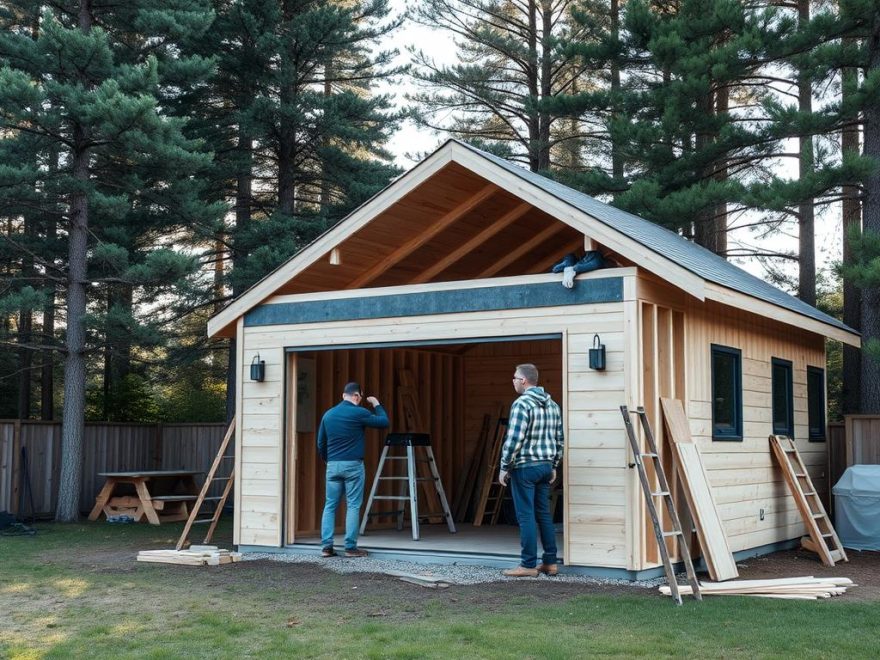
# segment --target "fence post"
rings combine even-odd
[[[162,469],[163,449],[164,442],[163,433],[163,427],[162,423],[156,423],[156,427],[155,431],[152,456],[153,469],[158,470]]]
[[[17,516],[19,512],[19,494],[21,486],[21,463],[20,459],[21,449],[21,419],[15,419],[13,427],[12,456],[12,488],[10,504],[10,513]]]

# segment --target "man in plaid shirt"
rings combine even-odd
[[[540,573],[555,576],[558,572],[554,526],[550,509],[550,491],[563,455],[564,439],[560,408],[538,383],[538,369],[532,364],[517,365],[513,378],[514,389],[520,395],[512,405],[500,463],[499,482],[505,486],[510,484],[520,530],[521,542],[521,564],[515,568],[503,571],[505,575],[516,577],[535,577]],[[542,563],[537,566],[537,536],[540,532],[543,551]]]

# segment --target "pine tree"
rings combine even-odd
[[[563,113],[555,111],[551,101],[557,95],[572,92],[583,78],[584,70],[576,66],[561,44],[586,38],[586,32],[574,26],[571,16],[575,1],[530,0],[523,2],[508,0],[422,0],[414,9],[413,18],[435,29],[440,28],[453,36],[461,64],[439,65],[432,56],[416,48],[411,51],[414,61],[413,77],[423,90],[411,95],[417,120],[423,126],[444,132],[525,164],[534,172],[558,167],[557,157],[569,161],[576,148],[570,144],[583,140],[585,135],[581,126]]]
[[[101,313],[92,293],[109,285],[130,285],[142,294],[142,302],[149,303],[158,292],[168,292],[192,270],[192,258],[157,239],[170,234],[174,228],[208,221],[216,209],[199,201],[197,173],[211,158],[181,134],[182,121],[162,116],[159,103],[167,77],[186,72],[192,85],[208,72],[211,63],[178,57],[180,35],[197,36],[209,27],[213,15],[200,0],[156,0],[106,5],[86,1],[54,4],[41,13],[37,30],[24,30],[11,12],[3,16],[12,23],[0,35],[0,150],[4,157],[22,148],[26,141],[39,139],[38,156],[57,154],[57,166],[39,165],[37,157],[20,160],[1,158],[0,193],[6,201],[19,204],[37,191],[42,209],[59,209],[57,239],[67,248],[61,278],[56,278],[59,297],[66,299],[62,463],[56,519],[63,522],[77,519],[88,357],[95,349],[94,330],[101,331]],[[130,318],[118,319],[131,334],[151,335],[148,324]],[[31,301],[18,300],[19,308],[37,309],[49,302],[30,290]],[[24,14],[36,17],[39,2],[6,3]],[[56,264],[40,263],[49,274],[56,270]],[[16,304],[9,295],[5,304]]]

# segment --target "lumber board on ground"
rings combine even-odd
[[[697,447],[690,434],[689,425],[680,399],[661,398],[664,419],[671,440],[670,444],[689,508],[695,524],[701,548],[711,577],[718,582],[738,577],[738,570],[727,540],[726,534],[713,497],[707,475]]]

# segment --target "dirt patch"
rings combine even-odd
[[[439,604],[454,603],[476,605],[492,612],[520,599],[533,604],[556,603],[581,595],[594,594],[637,596],[660,598],[656,590],[624,584],[588,583],[567,583],[546,579],[458,586],[447,589],[428,589],[381,574],[361,573],[341,575],[312,563],[282,562],[258,559],[224,567],[196,568],[183,566],[163,565],[160,570],[173,576],[175,582],[191,583],[200,587],[235,590],[240,587],[252,589],[271,589],[290,584],[291,591],[318,608],[338,604],[341,594],[360,615],[406,617],[408,613],[421,612],[426,597]],[[880,600],[880,553],[850,551],[850,561],[831,568],[825,568],[813,553],[798,549],[750,559],[739,562],[740,579],[749,579],[815,576],[849,577],[859,586],[846,593],[846,600],[871,601]],[[139,564],[134,561],[137,548],[90,549],[80,554],[72,547],[66,561],[82,566],[86,570],[100,573],[123,574],[141,570],[156,570],[156,566]],[[224,547],[232,546],[219,539],[218,544]]]
[[[839,563],[834,567],[825,567],[814,553],[801,549],[796,549],[750,559],[738,562],[739,572],[739,579],[763,579],[806,576],[825,577],[847,577],[853,580],[858,586],[848,590],[844,597],[848,600],[871,601],[880,600],[880,552],[847,550],[849,562]]]

